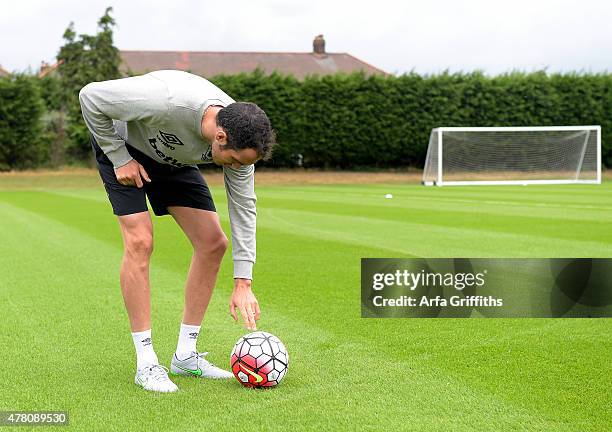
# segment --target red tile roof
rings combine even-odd
[[[122,68],[124,72],[130,71],[136,74],[140,74],[155,70],[168,69],[175,69],[184,70],[205,77],[210,77],[220,74],[234,74],[253,71],[258,68],[269,74],[275,71],[284,74],[290,74],[300,79],[311,74],[325,75],[340,72],[348,73],[362,71],[369,75],[375,74],[388,75],[386,72],[358,59],[347,53],[325,53],[321,54],[304,52],[229,52],[157,51],[133,51],[121,50],[120,55],[123,61]]]

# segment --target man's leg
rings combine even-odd
[[[167,370],[161,366],[153,348],[151,335],[149,265],[150,259],[153,249],[153,231],[151,219],[149,212],[145,211],[118,217],[124,244],[124,253],[120,273],[120,284],[132,331],[132,336],[137,355],[137,370],[134,382],[147,390],[161,392],[174,392],[179,388],[167,377]]]
[[[132,332],[139,332],[151,329],[150,307],[149,263],[153,248],[153,229],[150,215],[148,211],[118,217],[124,244],[124,254],[120,274],[120,284],[131,327]]]
[[[190,241],[193,247],[193,253],[185,290],[185,303],[183,315],[183,324],[196,326],[200,326],[212,294],[222,259],[228,245],[228,241],[222,229],[216,212],[192,208],[176,206],[172,206],[167,209],[177,222]]]
[[[234,374],[216,367],[204,359],[202,354],[197,352],[196,345],[202,320],[212,295],[220,265],[228,243],[227,238],[221,228],[218,216],[216,212],[180,206],[169,206],[168,210],[188,237],[193,247],[193,254],[185,290],[185,304],[176,352],[172,359],[171,370],[174,374],[189,375],[206,378],[225,379],[232,378]]]

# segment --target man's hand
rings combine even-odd
[[[260,309],[256,298],[251,289],[251,280],[236,278],[235,280],[235,286],[230,301],[230,313],[234,320],[237,321],[236,309],[238,309],[243,319],[246,328],[250,330],[256,330],[256,320],[258,320],[260,316]]]
[[[143,166],[136,161],[133,159],[125,165],[124,165],[114,170],[118,181],[122,185],[132,186],[136,185],[139,189],[143,187],[143,183],[142,179],[148,182],[152,182],[151,181]]]

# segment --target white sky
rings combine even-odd
[[[95,33],[97,21],[107,6],[111,6],[118,26],[115,30],[115,44],[119,49],[146,50],[235,51],[277,51],[310,52],[314,35],[325,34],[327,52],[346,52],[391,73],[415,72],[434,73],[447,69],[453,72],[479,69],[491,75],[511,70],[585,71],[596,72],[612,71],[612,1],[596,0],[373,0],[217,0],[213,1],[195,0],[2,0],[0,4],[0,65],[11,71],[38,68],[42,60],[53,62],[62,42],[62,35],[70,21],[74,21],[77,33]]]

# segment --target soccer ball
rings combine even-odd
[[[231,353],[230,362],[232,371],[239,382],[244,386],[254,388],[271,387],[275,386],[282,380],[286,373],[288,366],[289,359],[287,351],[283,343],[274,335],[262,331],[258,331],[246,335],[240,338],[235,345]]]

